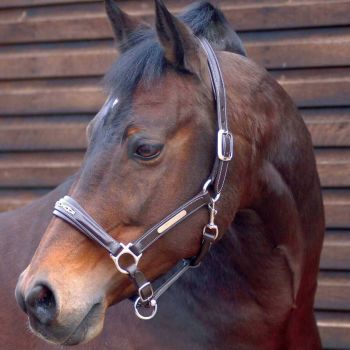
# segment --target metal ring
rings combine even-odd
[[[140,302],[141,298],[139,296],[134,303],[134,308],[136,316],[141,319],[144,320],[149,320],[153,318],[156,314],[158,309],[158,307],[157,303],[155,299],[153,299],[149,302],[150,308],[152,308],[153,309],[151,314],[148,316],[142,315],[139,310],[142,308],[142,309],[146,309],[146,307],[141,303]]]
[[[209,186],[212,182],[212,181],[213,180],[209,179],[204,183],[203,188],[203,193],[206,193]]]
[[[202,189],[203,193],[207,193],[208,192],[208,188],[212,183],[212,179],[208,179],[204,184]],[[215,203],[216,202],[218,201],[221,195],[220,191],[214,198],[211,198],[211,201]]]
[[[130,248],[134,244],[130,243],[125,246],[123,243],[120,243],[121,247],[123,248],[120,253],[115,256],[111,254],[110,255],[116,266],[119,271],[124,274],[128,274],[130,273],[119,264],[119,259],[124,255],[129,255],[133,258],[135,266],[136,265],[137,266],[140,259],[142,255],[142,253],[139,255],[134,254],[130,249]]]
[[[215,198],[211,198],[212,202],[215,203],[218,201],[221,195],[220,191],[218,194],[217,192],[217,196],[216,194]]]

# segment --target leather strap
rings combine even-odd
[[[110,252],[113,256],[117,256],[123,250],[123,246],[106,232],[72,197],[66,196],[55,203],[54,215],[66,221]],[[201,208],[210,203],[211,198],[208,192],[201,192],[150,229],[142,235],[131,245],[130,249],[135,255],[139,255],[171,229]]]
[[[214,97],[216,102],[218,132],[217,143],[217,156],[210,178],[214,187],[214,192],[216,198],[221,192],[225,182],[228,167],[228,163],[233,157],[233,135],[228,131],[227,108],[227,103],[226,92],[223,77],[217,57],[212,47],[206,39],[203,38],[199,40],[206,54],[208,62]]]
[[[128,268],[128,270],[129,276],[136,288],[142,304],[146,304],[150,302],[154,295],[153,289],[151,284],[146,278],[142,272],[137,268],[137,265],[133,265]]]
[[[137,255],[139,255],[171,229],[194,213],[198,210],[204,206],[209,204],[211,200],[210,194],[207,192],[200,192],[200,193],[187,202],[150,229],[146,232],[138,239],[133,243],[133,247],[130,249]]]
[[[83,209],[71,196],[66,196],[57,202],[56,202],[53,214],[58,217],[66,221],[90,238],[102,246],[113,255],[114,255],[119,251],[121,247],[119,242],[118,242],[112,237]]]

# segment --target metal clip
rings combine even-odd
[[[215,217],[217,213],[217,210],[215,208],[215,202],[213,199],[210,204],[209,202],[208,208],[209,206],[209,210],[210,216],[209,225],[214,226],[215,224]]]
[[[212,199],[208,206],[209,210],[209,213],[210,217],[209,222],[203,229],[203,236],[205,236],[214,241],[218,238],[219,232],[218,227],[215,223],[215,217],[217,213],[217,211],[215,208],[215,204],[216,200],[214,199],[215,200]]]

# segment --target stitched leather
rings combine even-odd
[[[205,39],[200,39],[202,47],[206,54],[213,88],[213,92],[216,103],[216,110],[219,130],[223,130],[228,131],[227,112],[227,101],[225,87],[223,78],[219,63],[216,55],[208,41]],[[222,161],[217,157],[210,177],[214,185],[214,190],[215,196],[221,193],[226,177],[228,165],[228,161]],[[228,156],[230,148],[228,143],[228,139],[224,137],[223,149],[225,156]]]
[[[112,237],[98,224],[92,218],[72,197],[66,196],[60,200],[63,205],[67,204],[74,212],[74,214],[70,211],[68,211],[61,205],[57,202],[54,209],[53,214],[58,217],[68,222],[90,238],[102,246],[107,250],[114,256],[120,249],[120,243],[118,242]]]
[[[201,192],[176,210],[146,232],[137,240],[135,241],[131,249],[137,256],[145,250],[157,240],[160,238],[171,229],[197,211],[197,210],[210,203],[210,197],[209,193],[205,193]],[[160,227],[184,210],[188,213],[185,216],[167,229],[160,233],[158,231],[159,227]]]

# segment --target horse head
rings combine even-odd
[[[161,1],[156,1],[156,23],[155,30],[125,13],[111,0],[106,2],[106,10],[114,31],[120,56],[104,79],[109,97],[102,108],[87,128],[88,147],[85,159],[69,194],[115,238],[122,242],[128,242],[137,238],[148,228],[201,189],[209,174],[215,158],[215,137],[216,124],[211,83],[206,60],[196,36],[206,37],[217,50],[229,50],[244,56],[245,52],[238,37],[219,10],[204,2],[192,7],[177,18],[170,13]],[[135,291],[128,278],[118,272],[108,254],[77,232],[74,228],[58,219],[53,218],[30,264],[21,276],[16,291],[18,302],[29,316],[31,328],[41,336],[53,342],[71,344],[89,340],[101,331],[106,307],[133,295]],[[200,247],[203,224],[207,221],[207,211],[203,210],[183,224],[176,227],[171,234],[158,242],[143,255],[140,266],[151,281],[165,273],[181,259],[195,255]],[[236,207],[232,204],[232,195],[239,196],[238,190],[232,185],[224,197],[225,215],[221,215],[220,226],[224,232],[231,221]]]
[[[202,190],[216,161],[217,153],[217,113],[207,55],[198,37],[206,37],[216,50],[227,92],[228,127],[234,138],[234,157],[227,170],[226,181],[216,208],[217,212],[218,241],[227,230],[243,248],[232,254],[233,264],[254,291],[254,309],[261,319],[261,311],[271,307],[270,290],[272,286],[279,299],[271,324],[279,322],[279,330],[285,327],[287,317],[300,300],[307,300],[307,314],[311,314],[320,247],[320,235],[306,236],[305,231],[322,231],[322,220],[309,220],[323,211],[310,138],[290,98],[266,72],[244,57],[245,52],[238,38],[219,10],[203,2],[178,17],[172,15],[161,0],[156,0],[156,18],[155,29],[130,17],[119,9],[112,0],[105,3],[114,32],[120,56],[104,79],[109,97],[87,129],[88,147],[84,161],[68,194],[116,241],[125,244],[140,239],[143,233]],[[72,345],[90,340],[101,331],[107,307],[134,296],[137,290],[126,274],[120,273],[104,249],[82,234],[73,226],[59,218],[53,218],[44,235],[30,264],[20,276],[16,291],[17,302],[28,315],[32,331],[54,343]],[[208,210],[204,206],[150,246],[138,261],[138,267],[150,282],[170,271],[178,261],[198,255],[203,241],[203,228],[208,222]],[[262,230],[264,243],[235,236],[232,224],[241,208],[253,211]],[[313,252],[308,251],[308,258],[302,255],[311,239],[317,240]],[[310,268],[301,293],[299,288],[304,278],[303,263]],[[296,176],[298,168],[310,175]],[[267,250],[259,255],[252,256],[262,248]],[[270,261],[259,264],[259,257]]]

